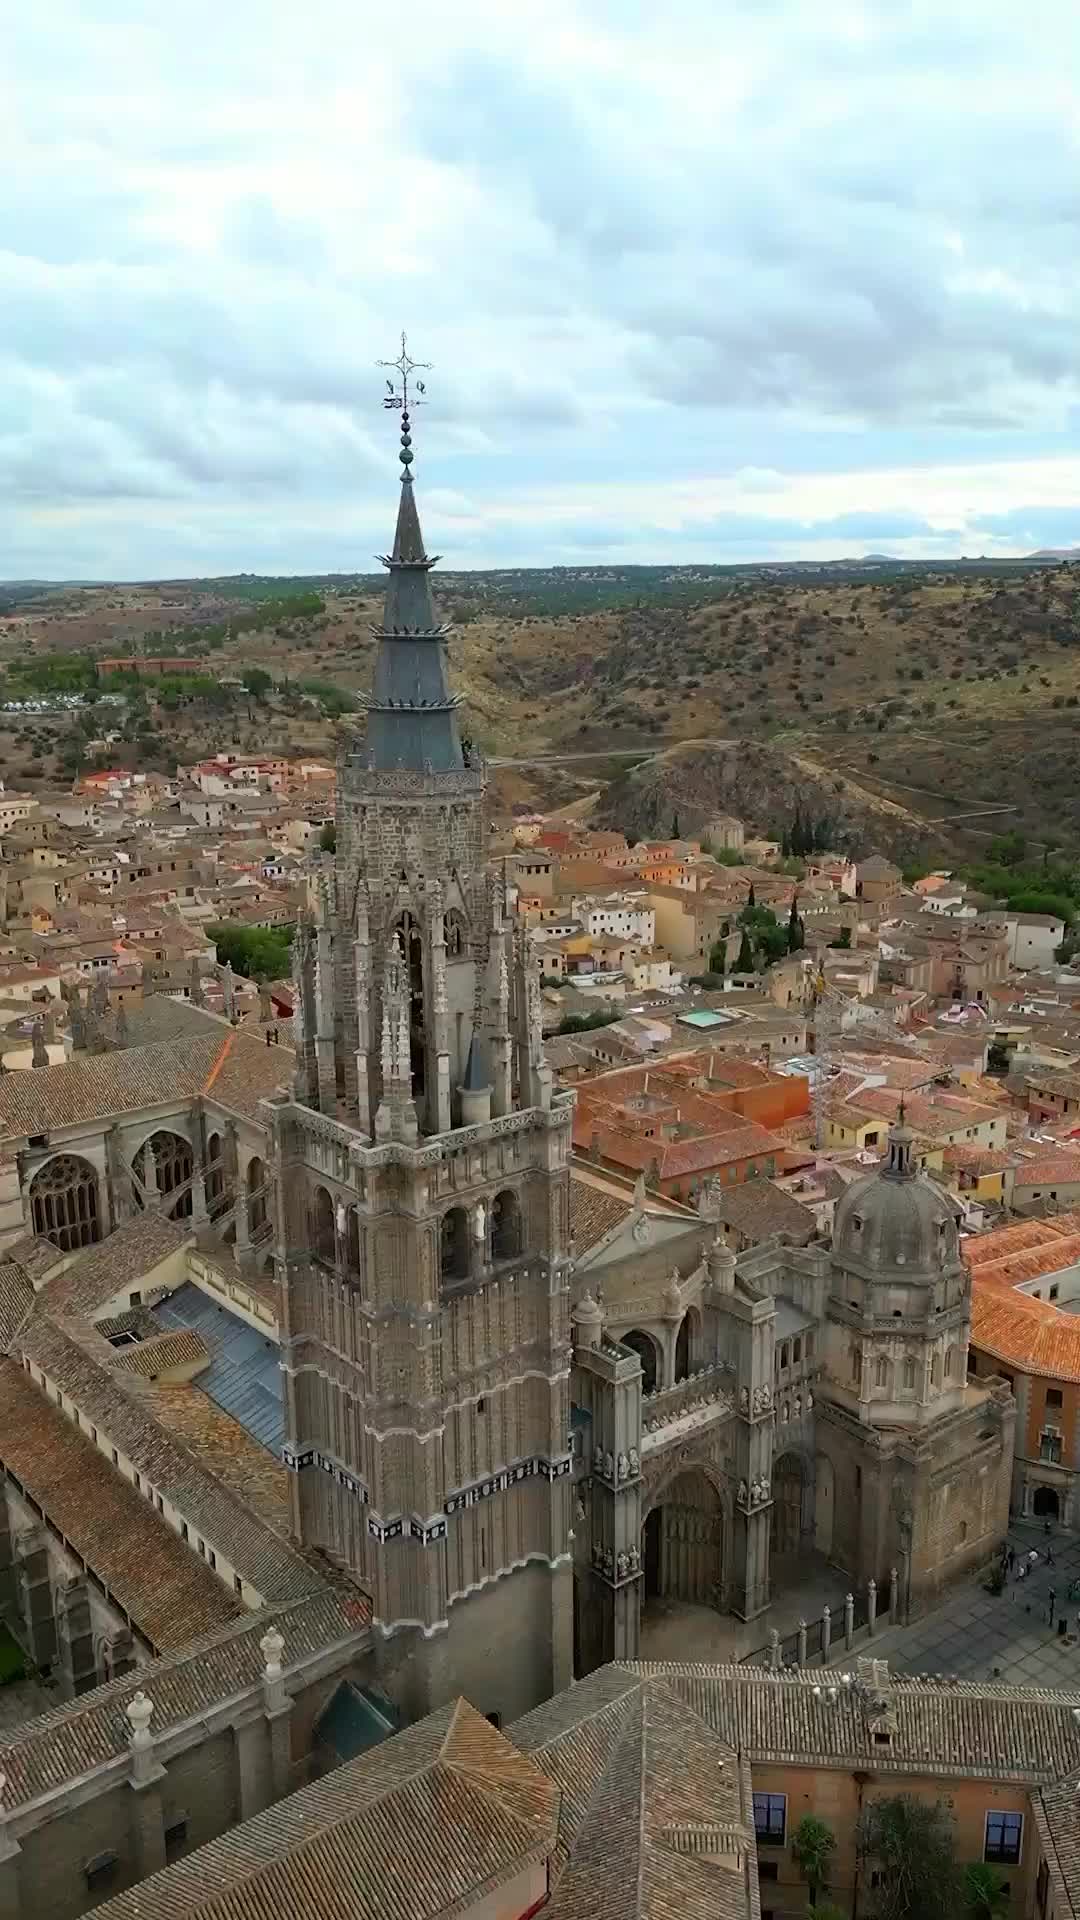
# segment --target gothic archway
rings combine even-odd
[[[642,1539],[645,1597],[707,1606],[718,1604],[723,1578],[723,1508],[718,1491],[702,1468],[688,1468],[671,1481],[645,1518]]]
[[[97,1172],[89,1162],[73,1154],[59,1154],[44,1164],[33,1177],[30,1188],[31,1219],[34,1233],[50,1241],[65,1253],[96,1244],[102,1237],[99,1207],[99,1188]]]
[[[210,1218],[214,1220],[227,1209],[229,1197],[223,1135],[215,1130],[206,1137],[205,1187],[207,1207]]]
[[[448,1209],[440,1223],[440,1274],[444,1281],[468,1278],[470,1270],[469,1239],[469,1223],[466,1209],[459,1207]]]
[[[687,1378],[694,1369],[696,1362],[700,1321],[696,1309],[689,1307],[684,1314],[678,1330],[675,1349],[675,1381],[679,1382]]]
[[[318,1257],[330,1263],[336,1263],[336,1238],[333,1202],[327,1189],[320,1184],[315,1189],[312,1199],[311,1224],[313,1250]]]
[[[815,1462],[815,1546],[817,1551],[827,1556],[831,1555],[833,1544],[835,1490],[835,1473],[832,1460],[826,1455],[818,1451]]]
[[[511,1190],[504,1190],[496,1195],[491,1209],[491,1246],[492,1258],[498,1260],[519,1257],[522,1251],[522,1234],[521,1209],[517,1194]]]
[[[423,942],[421,927],[412,913],[406,909],[398,918],[394,931],[400,941],[406,969],[409,997],[411,1091],[414,1097],[422,1097],[425,1088],[426,1050],[424,992]]]
[[[1056,1489],[1046,1485],[1042,1485],[1035,1489],[1031,1510],[1036,1517],[1058,1519],[1060,1510],[1059,1494]]]
[[[159,1130],[150,1136],[139,1149],[133,1163],[134,1171],[151,1203],[154,1192],[163,1201],[165,1214],[174,1219],[189,1218],[193,1210],[192,1185],[194,1159],[191,1144],[180,1135],[166,1130]]]
[[[795,1555],[801,1546],[803,1505],[806,1477],[804,1463],[798,1454],[790,1452],[782,1455],[774,1464],[771,1485],[772,1503],[770,1526],[770,1554],[774,1556]]]
[[[359,1215],[356,1206],[349,1206],[346,1213],[345,1252],[345,1263],[349,1274],[358,1281],[361,1271],[360,1236]]]
[[[447,960],[452,962],[465,958],[466,946],[466,926],[463,915],[456,909],[451,909],[445,914],[444,935]]]
[[[267,1231],[270,1225],[270,1202],[269,1179],[265,1163],[257,1154],[248,1163],[246,1179],[249,1236],[254,1239]]]
[[[638,1328],[619,1335],[620,1343],[638,1354],[642,1368],[642,1392],[649,1393],[655,1391],[659,1383],[659,1350],[653,1337]]]

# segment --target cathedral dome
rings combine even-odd
[[[958,1206],[949,1194],[912,1163],[912,1132],[902,1121],[890,1130],[888,1155],[880,1168],[849,1188],[837,1205],[831,1254],[835,1262],[876,1278],[894,1275],[897,1281],[925,1276],[931,1278],[959,1263]]]

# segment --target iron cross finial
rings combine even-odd
[[[410,377],[418,370],[429,370],[431,363],[414,361],[408,352],[406,333],[402,331],[400,356],[393,360],[378,360],[376,365],[395,371],[398,379],[388,378],[383,403],[385,409],[401,411],[401,451],[400,456],[406,478],[412,461],[410,423],[409,419],[410,405],[425,404],[426,390],[424,380],[414,380],[410,394]]]

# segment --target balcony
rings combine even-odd
[[[670,1438],[669,1430],[677,1424],[688,1431],[711,1423],[717,1416],[732,1412],[734,1407],[733,1376],[731,1368],[715,1365],[700,1370],[674,1385],[643,1396],[642,1409],[643,1451],[650,1451],[650,1438],[654,1446]]]

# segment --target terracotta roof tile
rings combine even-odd
[[[548,1856],[556,1831],[558,1795],[548,1777],[466,1702],[457,1701],[302,1790],[98,1909],[100,1920],[140,1920],[151,1911],[157,1920],[281,1920],[281,1916],[349,1914],[360,1920],[427,1920],[472,1906],[493,1879],[499,1885]]]
[[[11,1359],[0,1359],[0,1455],[5,1469],[32,1496],[53,1526],[100,1579],[154,1649],[167,1653],[241,1614],[244,1609],[227,1588],[96,1446]]]
[[[0,1083],[0,1137],[24,1138],[96,1118],[164,1104],[205,1092],[213,1075],[212,1101],[242,1115],[254,1115],[260,1102],[288,1081],[292,1066],[292,1051],[285,1046],[268,1047],[230,1030],[223,1035],[220,1029],[184,1038],[83,1057],[37,1071],[5,1075]]]

